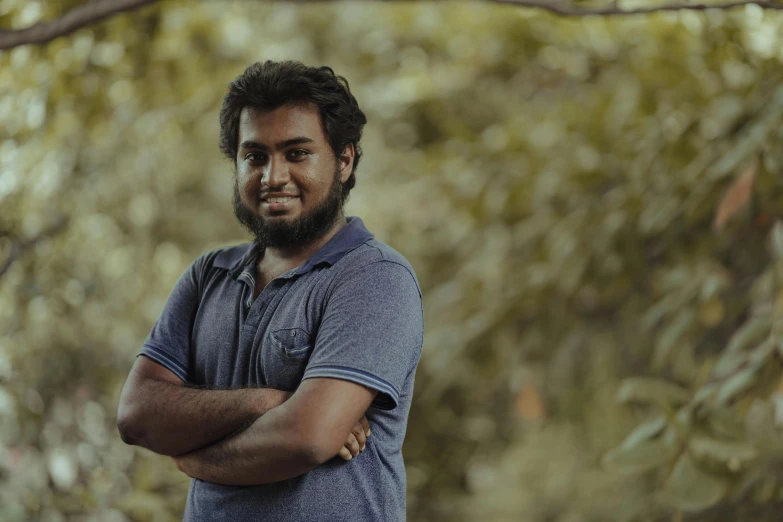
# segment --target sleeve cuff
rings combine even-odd
[[[370,406],[385,410],[392,410],[398,405],[399,399],[399,391],[390,383],[370,373],[360,370],[339,366],[317,366],[319,367],[307,368],[301,380],[317,377],[324,377],[342,379],[357,383],[376,390],[379,392]]]
[[[137,356],[143,355],[160,364],[172,372],[185,383],[188,381],[187,376],[187,368],[175,360],[168,354],[162,350],[146,343]]]

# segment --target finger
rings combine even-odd
[[[364,416],[359,420],[362,425],[364,429],[366,436],[369,437],[370,433],[370,426],[366,416]]]
[[[354,433],[350,433],[346,442],[345,446],[350,450],[351,454],[355,457],[359,453],[360,447],[358,442],[353,434]]]
[[[349,462],[352,458],[351,452],[349,451],[347,447],[343,446],[340,450],[338,454],[340,457]]]
[[[366,442],[366,438],[364,430],[361,424],[357,423],[354,427],[352,431],[353,434],[356,438],[359,444],[361,450],[363,450]]]

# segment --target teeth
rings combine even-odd
[[[286,202],[296,198],[293,197],[268,197],[270,198],[265,198],[264,201],[272,203],[275,202]]]

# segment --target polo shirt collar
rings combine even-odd
[[[373,234],[367,230],[360,218],[355,216],[349,216],[347,220],[347,224],[342,228],[322,247],[317,251],[302,265],[290,272],[290,276],[305,274],[321,263],[333,265],[348,253],[368,241],[374,238]],[[223,250],[214,260],[213,266],[229,270],[229,276],[235,279],[243,272],[248,272],[252,275],[255,271],[255,264],[265,249],[256,240]]]
[[[373,234],[367,230],[362,221],[358,216],[347,217],[347,224],[334,235],[326,244],[313,254],[314,255],[294,272],[297,274],[303,274],[309,271],[316,266],[322,263],[333,265],[348,253],[368,241],[374,238]]]

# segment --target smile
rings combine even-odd
[[[261,206],[265,209],[274,212],[287,210],[294,205],[299,198],[298,196],[276,196],[272,197],[266,197],[261,200]]]

